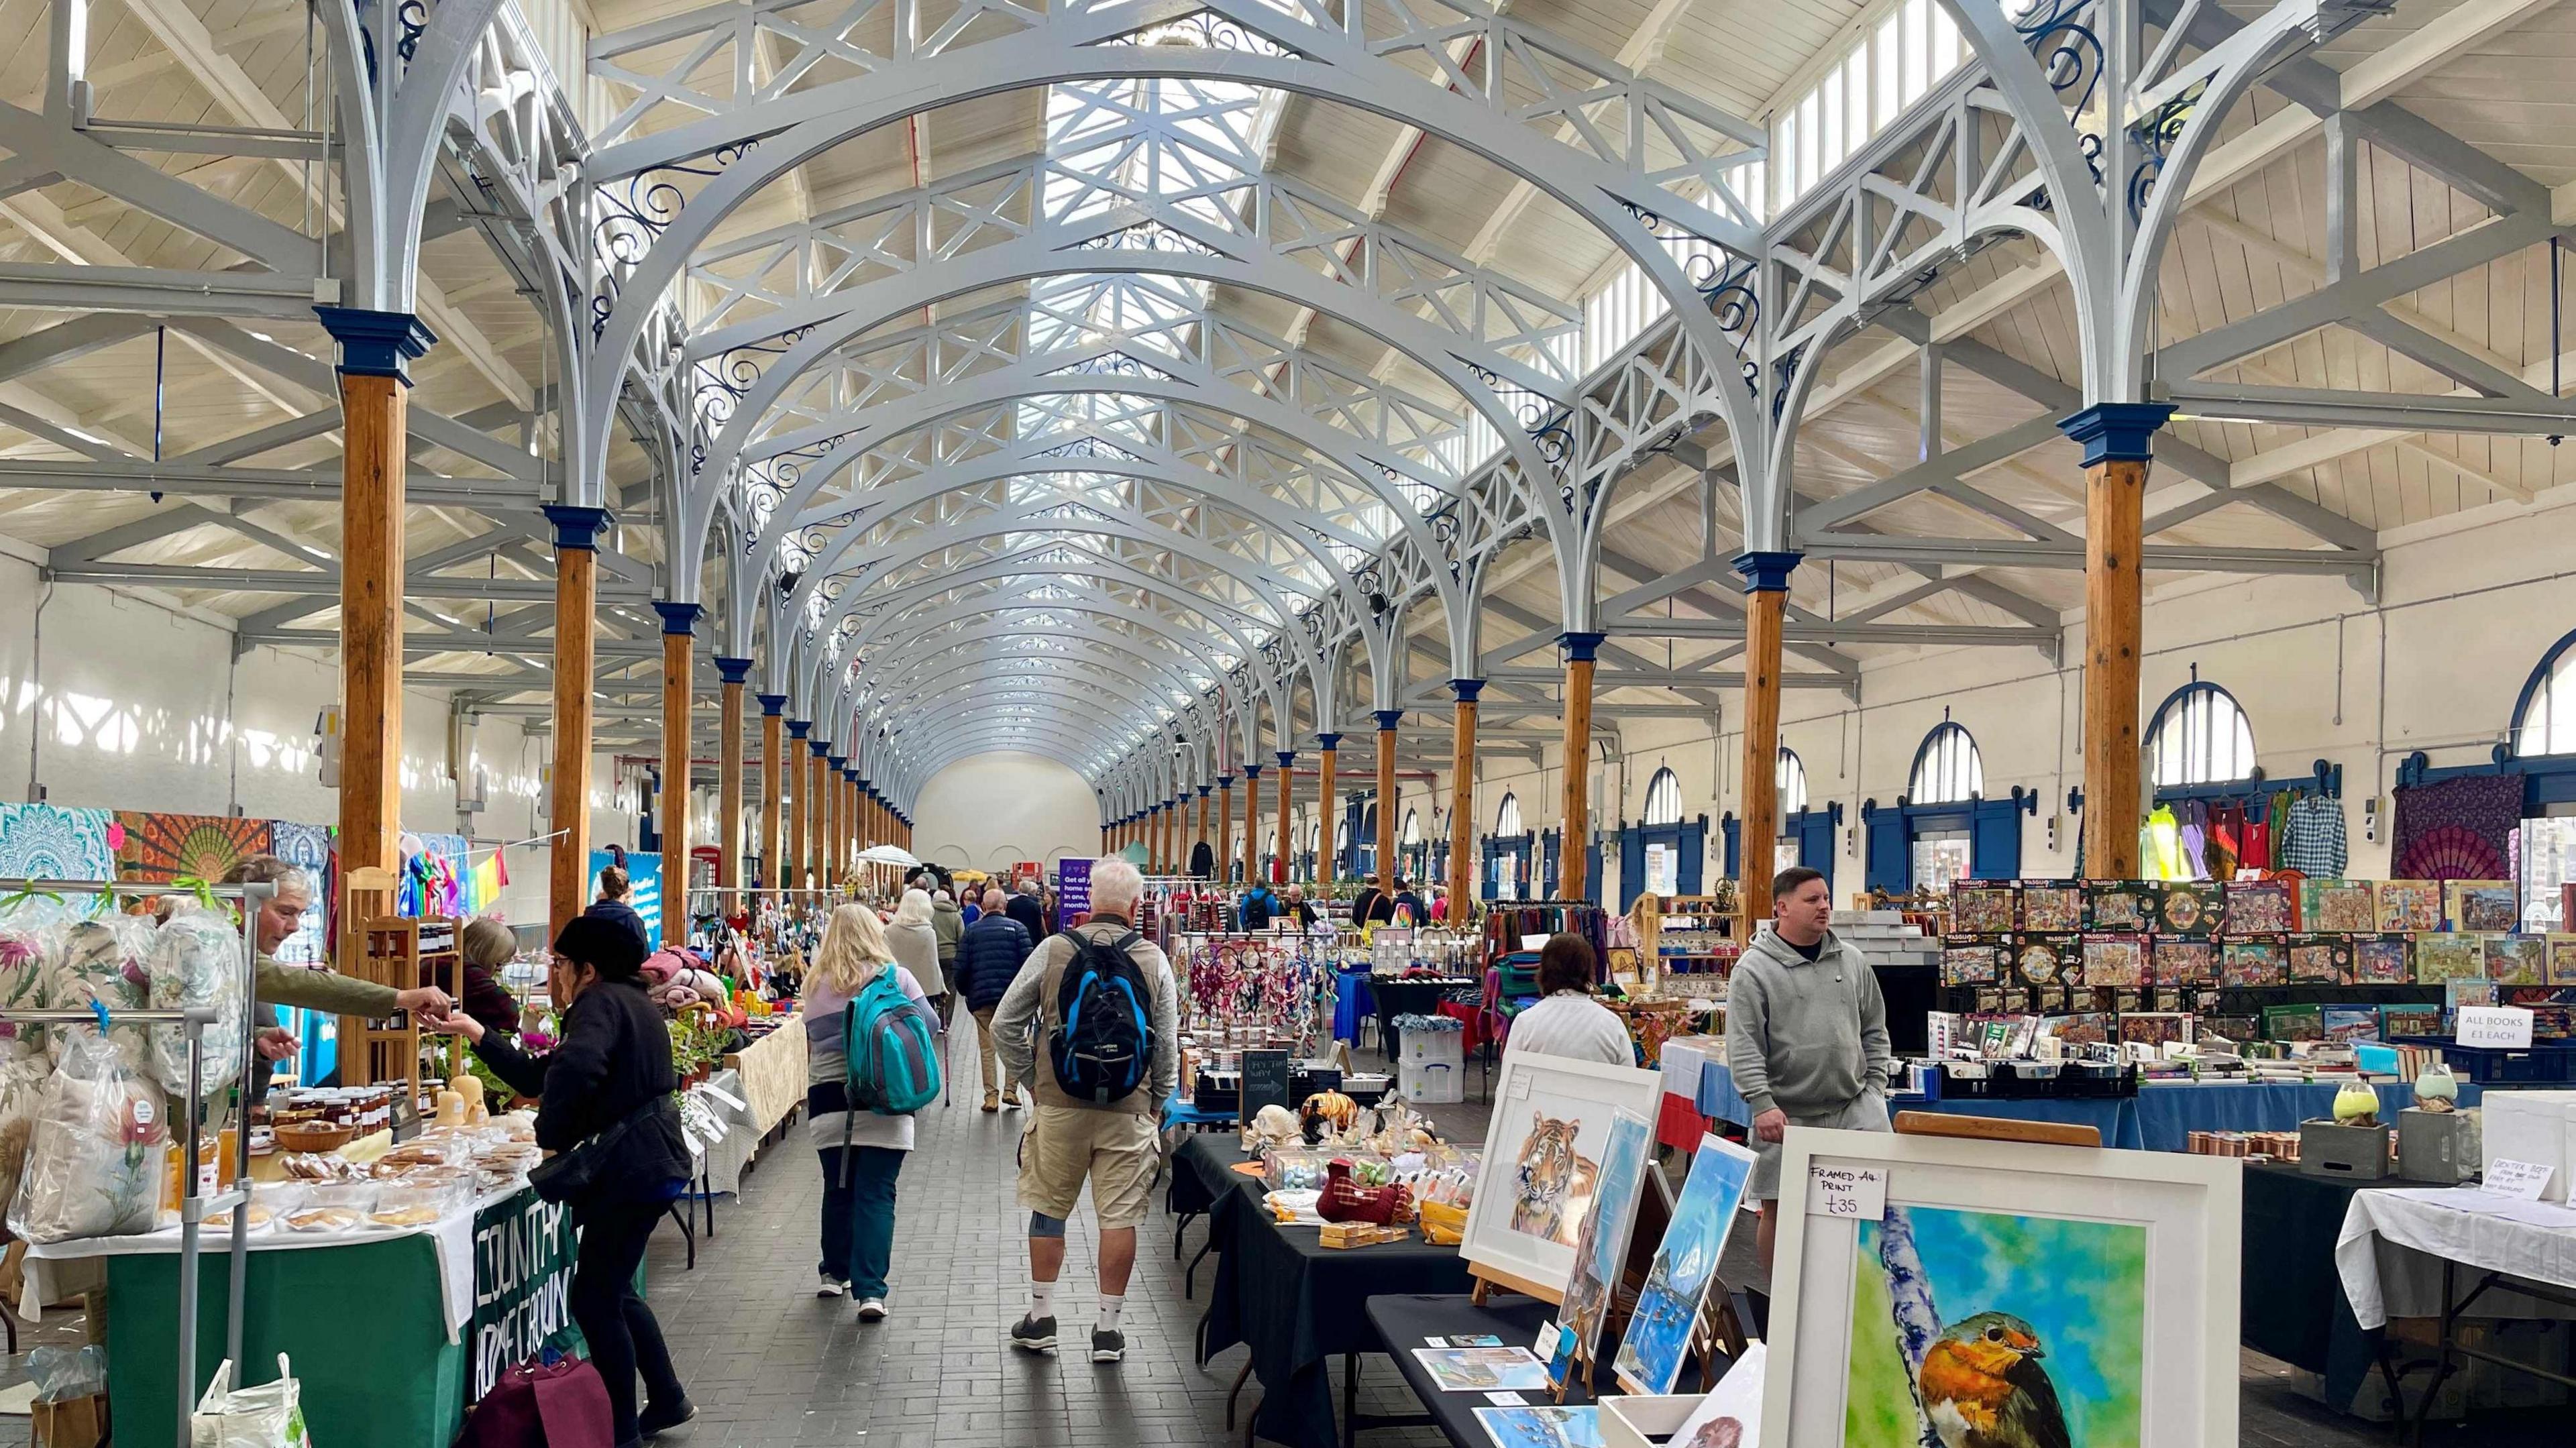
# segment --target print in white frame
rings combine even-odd
[[[1460,1251],[1469,1266],[1499,1283],[1561,1300],[1575,1263],[1574,1243],[1592,1200],[1591,1180],[1596,1178],[1614,1113],[1622,1108],[1652,1123],[1660,1100],[1661,1078],[1657,1072],[1532,1053],[1507,1052],[1497,1078],[1484,1153]],[[1526,1183],[1521,1170],[1525,1156],[1531,1169]]]

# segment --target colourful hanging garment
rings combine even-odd
[[[2148,878],[2171,881],[2191,878],[2183,863],[2179,826],[2170,806],[2158,805],[2141,831],[2141,868]]]

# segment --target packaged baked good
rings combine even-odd
[[[342,1232],[356,1230],[367,1223],[366,1213],[351,1208],[309,1206],[282,1214],[278,1224],[285,1230],[299,1232]]]

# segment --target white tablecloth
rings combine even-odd
[[[2390,1317],[2431,1317],[2442,1311],[2439,1259],[2576,1291],[2576,1211],[2538,1203],[2512,1203],[2469,1188],[2402,1188],[2355,1192],[2336,1246],[2337,1268],[2358,1323],[2365,1329],[2382,1327]],[[2567,1317],[2576,1312],[2500,1289],[2479,1299],[2477,1317]]]
[[[518,1194],[524,1182],[484,1194],[426,1226],[411,1227],[370,1226],[346,1232],[294,1232],[275,1225],[249,1233],[246,1246],[252,1252],[322,1248],[378,1242],[416,1234],[429,1235],[439,1268],[448,1341],[458,1342],[462,1328],[471,1321],[474,1304],[474,1223],[477,1210]],[[25,1261],[29,1290],[21,1294],[21,1315],[32,1322],[38,1315],[29,1308],[49,1300],[43,1276],[52,1262],[126,1255],[178,1254],[182,1233],[176,1226],[137,1236],[83,1239],[49,1244],[29,1244]],[[200,1252],[204,1257],[229,1256],[231,1232],[208,1225],[200,1229]]]

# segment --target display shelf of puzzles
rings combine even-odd
[[[2534,1010],[2536,1040],[2576,1040],[2576,934],[2520,932],[2520,892],[2511,881],[2268,880],[2235,882],[2093,881],[1962,882],[1954,886],[1941,970],[1943,1007],[1966,1016],[2039,1016],[2046,1032],[2076,1044],[2119,1040],[2149,1045],[2213,1034],[2238,1042],[2277,1045],[2437,1036],[2460,1005],[2505,1004]]]

